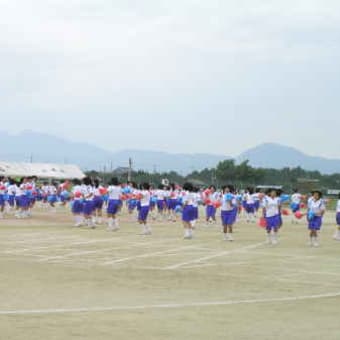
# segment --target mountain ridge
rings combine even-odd
[[[0,142],[4,147],[0,149],[0,159],[4,161],[19,162],[30,162],[73,163],[78,165],[85,170],[108,170],[127,165],[130,157],[134,160],[134,169],[159,172],[174,171],[184,175],[196,170],[215,167],[220,161],[233,158],[238,163],[248,159],[251,166],[257,167],[280,169],[286,167],[299,167],[312,171],[318,171],[325,174],[340,173],[340,159],[331,159],[323,157],[311,156],[295,148],[275,143],[264,143],[249,149],[234,158],[226,155],[203,153],[173,153],[154,150],[124,149],[117,151],[110,151],[86,142],[75,142],[56,136],[26,130],[16,135],[12,135],[5,131],[0,131]]]

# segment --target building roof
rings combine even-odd
[[[4,162],[0,161],[0,176],[16,177],[35,176],[41,178],[68,179],[72,179],[74,178],[81,179],[85,177],[85,175],[78,166],[74,165],[62,164],[34,163],[20,163]]]

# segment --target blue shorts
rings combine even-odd
[[[194,206],[193,209],[193,216],[194,220],[198,220],[199,218],[199,211],[198,207]],[[176,207],[175,208],[176,210]]]
[[[8,202],[11,207],[14,207],[15,203],[15,195],[9,195]]]
[[[234,210],[226,211],[222,210],[221,213],[222,224],[225,225],[232,225],[236,222],[237,212],[239,210],[235,209],[232,209]]]
[[[115,200],[111,199],[110,201],[109,199],[107,210],[107,214],[111,215],[115,215],[117,214],[119,210],[121,205],[121,201],[119,200]]]
[[[185,206],[184,206],[182,214],[182,221],[185,222],[191,222],[195,220],[194,215],[195,215],[194,208],[192,205],[187,205]]]
[[[340,212],[336,214],[336,222],[339,227],[340,225]]]
[[[0,205],[2,208],[5,204],[5,202],[4,195],[0,195]]]
[[[159,211],[163,211],[165,209],[166,205],[166,201],[164,200],[157,200],[157,207]]]
[[[255,213],[255,204],[250,204],[246,203],[245,205],[245,209],[247,213],[251,214]]]
[[[84,215],[92,215],[92,214],[94,210],[94,205],[92,200],[86,200],[85,202],[84,200],[83,207],[83,211]]]
[[[19,197],[19,206],[22,208],[28,208],[30,204],[30,200],[28,196],[24,195],[23,195]]]
[[[168,202],[168,208],[171,210],[175,210],[177,205],[178,205],[178,200],[176,199],[169,199]]]
[[[93,200],[93,206],[94,210],[101,210],[103,206],[104,202],[103,198],[100,196],[95,196]]]
[[[270,217],[266,217],[266,221],[267,225],[266,229],[269,231],[273,229],[278,229],[282,224],[282,220],[281,215],[277,215]]]
[[[322,225],[322,217],[320,216],[314,216],[310,221],[309,219],[308,229],[310,230],[317,231],[321,229]]]
[[[209,204],[206,208],[206,216],[208,219],[211,218],[215,218],[216,214],[216,208],[214,206],[210,205]]]
[[[138,220],[142,222],[146,222],[147,220],[147,219],[149,212],[149,206],[142,206],[139,211],[138,218]]]
[[[72,213],[75,214],[81,214],[83,211],[83,202],[80,200],[75,200],[74,202],[73,200],[72,207]]]

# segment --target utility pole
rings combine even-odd
[[[129,165],[128,178],[128,182],[130,182],[132,178],[132,172],[133,162],[131,156],[129,159]]]

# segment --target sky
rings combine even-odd
[[[0,0],[0,128],[13,134],[26,129],[52,134],[76,141],[85,141],[113,151],[127,148],[156,150],[172,152],[208,153],[234,155],[264,142],[275,142],[295,147],[309,154],[340,158],[340,150],[338,140],[340,122],[340,1],[333,0],[101,0]]]

